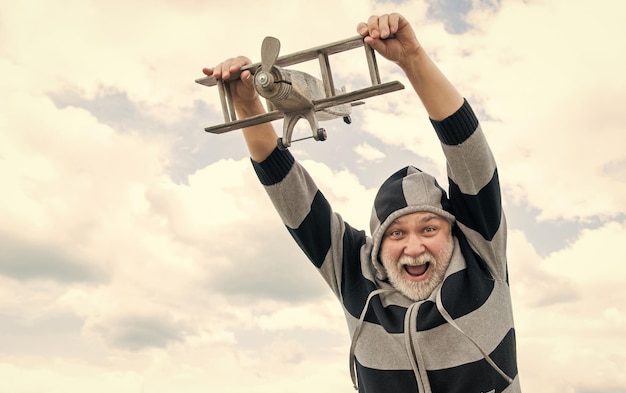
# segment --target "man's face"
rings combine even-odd
[[[419,301],[428,298],[434,289],[442,282],[451,258],[454,244],[451,234],[451,226],[448,220],[436,214],[428,212],[417,212],[402,216],[390,224],[384,233],[381,248],[381,260],[387,271],[391,284],[406,296],[415,301]]]

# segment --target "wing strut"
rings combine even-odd
[[[374,51],[371,46],[364,42],[363,45],[364,45],[367,62],[370,74],[371,81],[372,85],[377,85],[381,84],[381,81],[379,73],[376,59]]]
[[[335,95],[335,90],[334,83],[328,55],[324,53],[320,53],[318,56],[322,78],[326,95],[327,98]]]
[[[231,94],[229,82],[218,79],[217,82],[218,89],[225,123],[229,123],[237,120],[236,112],[235,112]]]

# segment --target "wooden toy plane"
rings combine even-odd
[[[285,149],[291,145],[294,126],[300,118],[304,118],[310,123],[313,140],[324,141],[327,137],[325,129],[319,127],[318,121],[342,117],[347,124],[351,123],[351,107],[364,103],[358,100],[403,89],[403,85],[397,81],[382,83],[373,49],[363,41],[363,36],[348,39],[279,57],[280,41],[273,37],[267,37],[263,40],[261,50],[261,62],[244,66],[240,72],[232,74],[228,81],[209,76],[195,80],[199,84],[218,87],[225,123],[205,128],[206,132],[218,134],[284,118],[282,137],[277,140],[278,148]],[[360,47],[364,46],[371,82],[370,86],[349,92],[335,88],[329,61],[330,55]],[[250,70],[254,77],[254,85],[259,95],[266,99],[268,112],[263,114],[243,119],[237,119],[228,82],[238,79],[241,71]],[[318,59],[322,76],[322,80],[301,71],[282,68],[295,64],[308,61]]]

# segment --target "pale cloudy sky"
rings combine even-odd
[[[260,43],[267,34],[280,38],[284,54],[352,37],[357,23],[373,13],[398,11],[408,16],[424,46],[469,100],[480,117],[498,162],[509,222],[509,260],[518,338],[519,365],[522,384],[527,392],[626,393],[626,249],[626,112],[623,105],[626,100],[626,5],[621,1],[522,0],[302,1],[122,1],[0,0],[0,328],[0,392],[126,393],[219,392],[352,392],[348,371],[348,338],[340,307],[280,224],[252,171],[240,133],[217,136],[204,133],[203,128],[221,122],[216,90],[193,83],[203,67],[240,53],[260,61]],[[403,165],[414,164],[445,180],[442,156],[423,109],[410,89],[369,100],[354,110],[352,126],[336,120],[325,124],[330,139],[322,144],[310,141],[295,143],[291,151],[304,162],[334,206],[352,225],[367,228],[373,193],[385,177]],[[351,88],[362,82],[362,53],[354,52],[332,62],[338,83]],[[396,67],[379,59],[383,80],[405,80]]]

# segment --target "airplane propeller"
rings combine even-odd
[[[275,80],[272,71],[280,51],[280,41],[276,38],[268,36],[263,40],[261,50],[261,67],[259,71],[255,76],[255,83],[262,89],[267,89],[271,87]]]
[[[267,36],[262,43],[261,53],[262,63],[261,61],[262,70],[269,73],[274,65],[279,55],[280,49],[280,41],[276,38]]]

